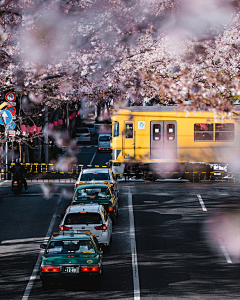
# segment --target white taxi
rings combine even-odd
[[[85,205],[77,205],[69,206],[66,211],[64,215],[59,215],[62,219],[62,220],[59,226],[59,232],[63,234],[66,233],[74,233],[74,234],[90,232],[95,235],[98,241],[102,246],[105,251],[110,251],[110,245],[112,238],[112,222],[111,218],[110,218],[102,205],[94,204],[87,204]]]

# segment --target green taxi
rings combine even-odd
[[[64,283],[70,280],[83,279],[83,278],[94,279],[96,284],[100,285],[103,270],[102,261],[102,251],[95,236],[90,232],[82,234],[68,234],[52,236],[49,240],[47,244],[42,244],[40,247],[45,250],[42,259],[40,269],[40,277],[42,281],[42,286],[45,291],[50,288],[53,283]]]
[[[99,184],[79,185],[76,189],[73,197],[72,204],[73,205],[96,204],[103,205],[108,214],[111,218],[115,225],[118,213],[118,198],[111,187],[111,185],[106,182],[106,184]]]

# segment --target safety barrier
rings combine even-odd
[[[71,181],[76,179],[76,175],[80,173],[82,168],[108,168],[108,165],[92,165],[74,164],[70,166],[69,170],[64,172],[59,169],[57,164],[51,164],[28,163],[24,164],[21,164],[27,168],[26,178],[31,181],[35,180],[37,181],[41,180],[46,181],[55,180],[59,180],[59,182],[62,180],[66,182],[68,178]],[[148,175],[154,179],[154,174],[156,178],[160,177],[164,178],[173,176],[186,177],[192,182],[200,182],[208,177],[209,180],[214,180],[217,182],[227,182],[240,183],[240,172],[233,173],[233,172],[218,171],[204,172],[153,172],[149,171],[139,172],[134,172],[130,171],[119,175],[126,179],[135,176],[138,178]],[[2,168],[0,175],[2,180],[6,179],[6,171]],[[8,167],[15,165],[15,163],[11,163]],[[11,173],[9,170],[7,174]]]
[[[25,163],[27,164],[22,164],[26,169],[27,167],[27,173],[46,173],[50,172],[51,173],[60,173],[75,174],[79,174],[81,170],[83,167],[94,168],[106,168],[109,166],[105,165],[101,165],[103,166],[97,165],[85,165],[81,164],[77,165],[78,164],[72,164],[69,169],[68,171],[63,172],[59,166],[58,164],[54,164],[50,163],[49,164],[41,163]],[[10,167],[15,165],[15,163],[12,163],[8,166]]]

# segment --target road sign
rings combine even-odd
[[[12,122],[7,125],[8,130],[14,130],[16,126],[16,123],[12,121]]]
[[[6,106],[7,104],[7,102],[4,102],[0,104],[0,110]]]
[[[14,106],[16,106],[16,102],[7,102],[7,105]]]
[[[5,97],[8,102],[14,102],[16,100],[16,96],[15,93],[11,92],[8,92]]]
[[[9,132],[9,136],[15,136],[15,132],[16,134],[15,130],[9,130],[8,134]]]
[[[16,110],[15,107],[11,106],[8,106],[6,109],[6,110],[11,112],[12,115],[15,115],[16,114]]]
[[[1,116],[0,119],[0,123],[2,126],[3,124],[4,126],[3,121],[4,120],[4,121],[6,125],[10,123],[11,123],[12,119],[12,115],[10,111],[5,110],[1,110],[0,113],[2,117],[1,119]],[[4,119],[2,120],[2,118],[3,118]]]

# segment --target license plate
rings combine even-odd
[[[64,272],[71,273],[77,273],[77,268],[75,267],[64,267]]]
[[[87,229],[85,230],[77,230],[77,233],[84,233],[88,230]]]
[[[13,183],[13,186],[18,186],[18,183]]]

